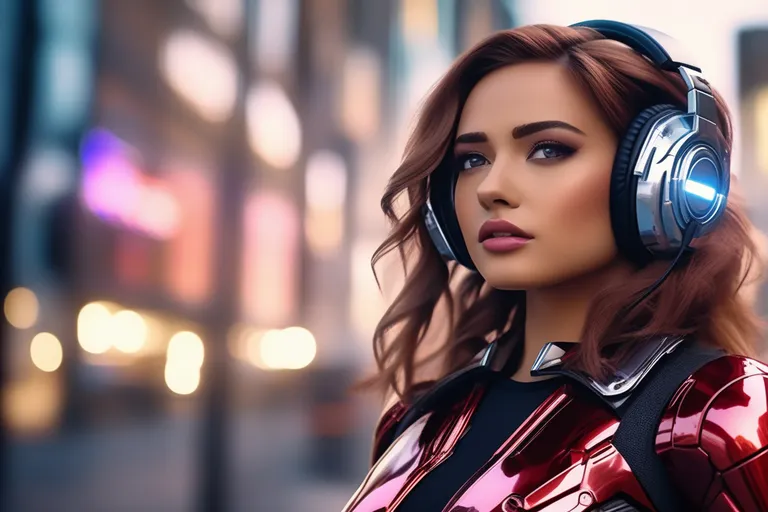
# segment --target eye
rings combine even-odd
[[[487,158],[482,155],[478,153],[468,153],[470,154],[460,155],[456,157],[456,163],[459,170],[466,170],[487,165],[490,163]]]
[[[547,141],[535,144],[529,153],[528,160],[547,160],[563,158],[572,155],[576,150],[562,143],[551,141]]]

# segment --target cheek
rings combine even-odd
[[[609,252],[613,255],[615,246],[610,217],[610,169],[603,173],[597,173],[589,179],[574,181],[571,186],[563,188],[551,204],[547,233],[552,235],[547,239],[572,254],[580,253],[584,256],[591,254]]]

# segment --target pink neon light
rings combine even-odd
[[[110,137],[110,144],[93,145],[83,163],[82,199],[88,209],[101,218],[158,239],[172,238],[178,229],[180,213],[178,203],[167,186],[159,180],[150,178],[143,174],[131,160],[122,144],[105,132],[98,132],[99,137]]]
[[[180,218],[178,232],[164,251],[163,279],[170,294],[180,302],[197,305],[202,304],[209,300],[213,289],[213,269],[214,225],[216,212],[215,191],[210,179],[201,170],[181,165],[175,169],[172,165],[167,174],[167,182],[174,192],[180,208],[184,213]]]
[[[300,223],[296,206],[286,197],[275,191],[264,190],[252,195],[247,201],[244,213],[245,244],[242,265],[242,312],[244,319],[266,326],[280,326],[290,322],[296,310],[297,303]]]

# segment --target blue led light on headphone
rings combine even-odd
[[[713,161],[707,158],[702,158],[692,167],[684,183],[684,190],[687,196],[687,201],[693,215],[706,218],[707,213],[717,206],[719,201],[725,201],[725,197],[718,189],[718,173],[716,165]]]

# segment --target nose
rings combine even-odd
[[[515,173],[512,166],[498,158],[490,167],[486,175],[484,176],[477,189],[477,195],[479,203],[486,209],[490,210],[494,205],[499,206],[506,206],[514,208],[519,207],[519,191],[515,183]]]

